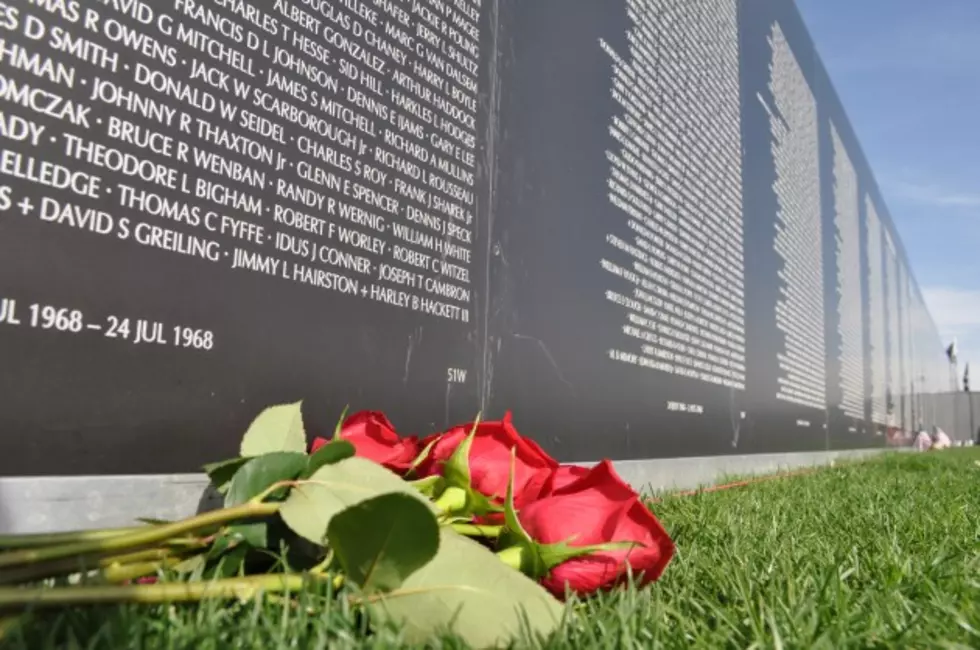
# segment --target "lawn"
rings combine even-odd
[[[980,648],[980,448],[921,454],[889,454],[867,462],[823,469],[811,474],[693,496],[669,497],[652,506],[678,544],[678,554],[661,581],[646,590],[623,590],[577,606],[575,615],[553,638],[533,643],[544,648],[868,648]],[[67,611],[31,618],[0,643],[5,648],[133,648],[242,649],[401,648],[397,629],[366,635],[363,621],[339,603],[310,592],[299,607],[274,601],[184,607],[120,607]],[[450,636],[433,640],[430,647],[457,648],[461,645]]]

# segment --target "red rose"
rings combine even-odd
[[[541,496],[548,496],[589,474],[591,468],[573,465],[562,465],[553,471],[546,482],[542,491]]]
[[[570,559],[554,567],[541,584],[558,597],[564,597],[566,583],[575,593],[586,594],[616,586],[626,578],[628,565],[641,586],[658,579],[673,556],[674,544],[660,523],[632,489],[616,473],[609,461],[603,461],[580,478],[557,489],[550,495],[526,505],[518,514],[521,523],[532,539],[543,544],[566,542],[572,547],[596,545],[619,542],[635,542],[643,546],[598,552],[591,555]]]
[[[468,459],[473,490],[502,503],[505,498],[510,477],[511,449],[516,449],[515,476],[515,501],[518,508],[523,504],[538,497],[552,471],[558,467],[558,463],[531,440],[520,435],[512,425],[511,413],[507,412],[501,421],[482,422],[478,425]],[[440,435],[431,437],[422,443],[423,447],[433,440],[437,440],[418,470],[418,476],[423,477],[442,474],[442,466],[474,428],[472,423],[455,427]]]
[[[357,456],[371,460],[397,473],[405,472],[419,454],[419,446],[417,437],[400,437],[384,414],[380,412],[362,411],[349,416],[341,426],[338,438],[351,443],[355,448]],[[328,443],[328,440],[318,437],[311,444],[311,454]]]

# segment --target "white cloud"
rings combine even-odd
[[[976,207],[980,206],[980,195],[974,194],[945,194],[934,197],[934,201],[938,205],[969,207]]]

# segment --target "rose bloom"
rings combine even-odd
[[[564,597],[566,585],[575,593],[584,595],[611,588],[625,581],[629,565],[638,584],[642,586],[659,578],[674,554],[674,544],[658,520],[632,489],[616,473],[609,461],[603,461],[583,475],[580,467],[576,472],[580,477],[557,487],[551,494],[528,504],[519,513],[519,520],[532,539],[543,544],[567,542],[570,547],[596,545],[614,542],[636,542],[637,546],[605,551],[568,560],[554,567],[541,584],[558,597]]]
[[[400,437],[383,412],[361,411],[348,417],[343,423],[339,432],[338,438],[349,442],[354,446],[357,456],[376,462],[397,473],[404,473],[416,458],[420,450],[417,437]],[[311,454],[330,442],[326,438],[317,437],[311,445]]]
[[[551,473],[544,485],[541,496],[548,496],[589,474],[590,468],[581,466],[571,465],[561,465]]]
[[[559,464],[533,441],[520,435],[513,426],[511,413],[507,412],[501,421],[479,422],[468,458],[472,485],[476,491],[500,503],[505,499],[510,477],[512,448],[516,450],[514,481],[515,502],[517,507],[538,497],[552,472]],[[444,464],[474,428],[472,423],[458,426],[421,442],[423,448],[434,440],[436,441],[428,456],[421,464],[417,471],[420,477],[442,475]]]

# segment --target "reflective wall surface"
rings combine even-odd
[[[512,409],[518,427],[564,461],[883,447],[886,428],[947,423],[936,396],[952,386],[941,344],[875,180],[794,5],[788,0],[618,0],[614,2],[486,0],[348,1],[332,3],[208,4],[43,5],[15,0],[0,16],[0,395],[0,475],[184,472],[235,452],[239,434],[262,406],[303,399],[308,431],[329,433],[343,407],[384,410],[404,433],[426,433],[483,414],[493,419]]]
[[[501,134],[491,310],[496,315],[493,406],[513,406],[532,431],[547,431],[546,443],[576,460],[607,453],[623,458],[832,449],[881,445],[887,427],[945,424],[929,397],[951,387],[941,345],[884,202],[846,116],[793,3],[758,0],[635,0],[615,12],[598,3],[554,2],[510,3],[503,19]]]

